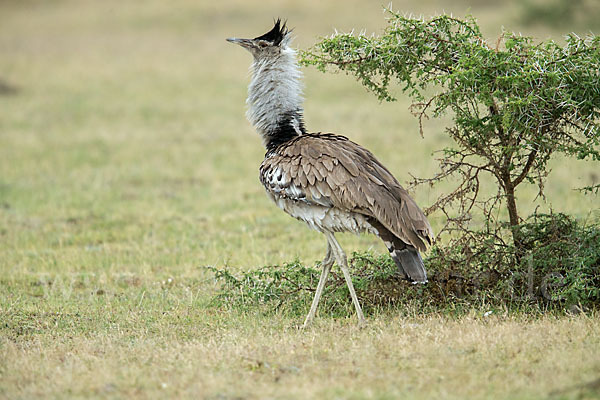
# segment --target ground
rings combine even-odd
[[[242,1],[207,2],[37,1],[1,1],[0,56],[0,398],[112,397],[143,398],[183,397],[216,399],[247,398],[593,398],[598,395],[600,320],[596,314],[571,316],[531,316],[474,310],[463,315],[425,315],[416,310],[368,315],[368,327],[359,330],[354,319],[335,319],[319,314],[311,330],[297,330],[303,319],[276,314],[219,310],[208,305],[215,286],[205,266],[227,266],[235,271],[298,259],[311,265],[325,255],[326,240],[270,205],[258,181],[258,167],[265,151],[244,117],[250,55],[225,41],[230,36],[256,36],[267,30],[275,17],[287,18],[297,37],[296,46],[304,49],[334,29],[379,31],[385,23],[380,4],[357,1],[316,2]],[[382,105],[349,77],[306,70],[306,120],[308,129],[343,134],[370,149],[402,182],[435,172],[437,166],[431,153],[445,145],[444,120],[427,122],[423,140],[404,100]],[[450,6],[426,0],[394,2],[395,9],[416,14],[446,12],[477,17],[492,42],[504,28],[559,41],[562,31],[520,25],[516,3],[456,2]],[[597,200],[572,190],[598,181],[594,166],[555,159],[547,188],[547,203],[542,206],[586,218],[598,217]],[[371,236],[340,236],[346,250],[386,251],[384,246]],[[420,188],[413,196],[424,206],[431,204],[443,189]],[[524,213],[534,209],[535,188],[527,188],[518,196],[525,201]],[[440,215],[430,217],[435,230],[443,224]]]

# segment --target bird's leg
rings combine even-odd
[[[331,244],[330,244],[328,240],[327,252],[326,255],[324,259],[321,263],[321,266],[330,265],[330,266],[334,264],[335,258],[334,253],[333,253]]]
[[[347,285],[353,302],[356,310],[359,321],[359,325],[363,325],[366,323],[359,301],[354,288],[350,274],[348,268],[347,262],[347,258],[342,248],[337,241],[332,233],[328,233],[328,240],[332,245],[335,256],[344,276]]]
[[[306,328],[311,322],[314,317],[319,301],[327,279],[330,269],[334,262],[335,258],[333,253],[331,244],[328,239],[328,246],[326,256],[321,264],[322,268],[322,272],[313,300],[310,310],[305,320],[303,327]]]

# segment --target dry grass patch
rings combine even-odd
[[[387,315],[372,318],[365,329],[358,329],[353,319],[341,320],[317,319],[315,327],[305,331],[298,330],[294,325],[297,321],[251,315],[228,315],[229,323],[211,325],[210,317],[198,326],[199,333],[191,340],[183,340],[144,333],[140,330],[101,332],[79,336],[61,335],[55,338],[51,331],[26,341],[2,341],[2,391],[8,398],[109,396],[139,398],[161,398],[168,397],[242,399],[278,398],[406,398],[417,399],[440,398],[545,398],[553,394],[560,398],[592,398],[600,393],[586,384],[600,377],[600,324],[597,319],[584,316],[555,318],[547,317],[533,319],[495,316],[485,317],[472,315],[457,319],[435,316],[402,319]]]

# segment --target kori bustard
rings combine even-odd
[[[413,282],[424,283],[428,280],[420,253],[433,241],[432,228],[419,207],[389,171],[367,150],[343,136],[306,132],[303,120],[301,74],[295,56],[295,51],[289,47],[291,36],[285,25],[278,19],[270,31],[253,39],[228,38],[228,42],[239,44],[253,55],[252,76],[247,99],[247,117],[262,137],[266,150],[265,158],[260,167],[260,180],[270,197],[278,207],[326,236],[328,244],[326,255],[322,263],[322,272],[310,310],[304,322],[305,327],[310,324],[314,316],[331,267],[336,262],[341,268],[356,310],[360,324],[364,324],[364,317],[349,274],[346,255],[333,234],[337,232],[372,233],[382,239],[403,276]]]

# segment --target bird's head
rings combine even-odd
[[[231,38],[227,38],[226,40],[232,43],[236,43],[251,52],[256,60],[268,59],[277,57],[281,54],[282,50],[286,50],[291,39],[291,32],[287,29],[285,21],[282,25],[280,18],[275,21],[274,27],[268,32],[253,39]]]

